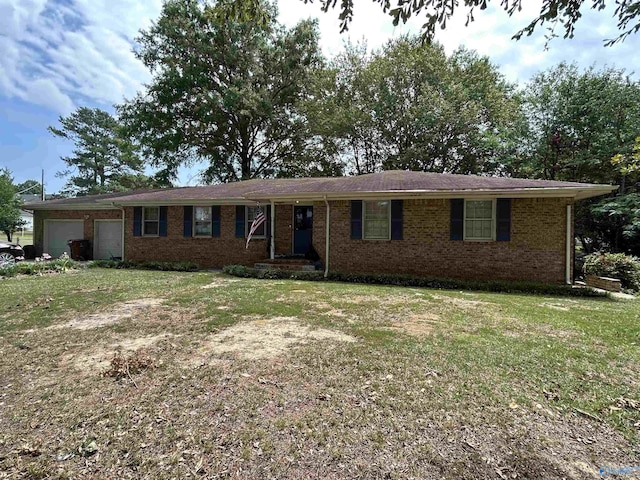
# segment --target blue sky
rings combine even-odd
[[[64,184],[64,179],[55,176],[64,166],[60,158],[72,152],[72,145],[53,137],[46,128],[56,124],[59,116],[68,114],[80,106],[98,107],[112,111],[112,105],[132,97],[151,76],[132,53],[133,41],[139,29],[148,27],[161,11],[161,0],[0,0],[0,147],[0,166],[9,168],[17,181],[40,178],[40,169],[45,169],[46,190],[50,193],[57,192]],[[436,38],[450,52],[463,45],[491,58],[509,80],[523,85],[534,74],[562,61],[575,62],[584,68],[591,66],[624,68],[631,74],[634,65],[640,65],[640,54],[637,35],[613,47],[604,48],[602,40],[616,35],[616,22],[611,8],[600,14],[585,9],[573,40],[554,39],[545,51],[545,29],[518,42],[509,39],[536,14],[536,2],[526,2],[524,10],[514,17],[508,17],[494,0],[494,6],[476,14],[476,22],[465,28],[465,15],[457,15]],[[318,3],[305,5],[301,0],[279,0],[280,21],[289,26],[304,18],[319,17],[322,48],[327,56],[333,56],[341,50],[346,39],[356,41],[365,40],[370,48],[376,48],[392,37],[408,32],[419,32],[420,18],[394,29],[391,22],[371,0],[355,0],[355,18],[348,34],[339,34],[338,10],[323,14]],[[181,171],[179,184],[196,184],[197,168]]]

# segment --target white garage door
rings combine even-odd
[[[44,237],[44,253],[49,253],[53,258],[57,258],[65,252],[70,253],[67,243],[70,240],[84,239],[84,235],[83,220],[71,220],[59,221],[49,220],[45,222]]]
[[[116,221],[96,221],[94,232],[94,259],[110,259],[113,257],[122,257],[122,222],[118,220]]]

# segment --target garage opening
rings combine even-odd
[[[94,250],[93,248],[94,259],[122,259],[122,220],[96,220],[94,224]]]
[[[47,253],[54,258],[58,258],[65,252],[70,255],[70,250],[68,244],[69,240],[84,239],[84,220],[46,220],[44,224],[44,238],[43,253]]]

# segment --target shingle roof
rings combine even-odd
[[[93,196],[95,204],[115,203],[116,205],[142,203],[182,203],[190,201],[235,201],[282,199],[297,197],[304,198],[316,197],[341,198],[366,194],[391,194],[396,193],[400,195],[441,194],[478,194],[489,191],[493,194],[515,194],[533,196],[540,194],[555,192],[556,196],[573,196],[580,198],[605,194],[618,187],[583,183],[467,175],[444,174],[406,171],[387,171],[357,176],[343,177],[323,177],[288,179],[258,179],[224,184],[143,191]],[[56,202],[70,206],[76,201],[81,204],[86,202],[90,197],[58,200],[44,203],[51,206]],[[39,206],[31,203],[30,208]]]
[[[29,209],[37,209],[41,207],[69,206],[80,205],[84,206],[93,205],[97,207],[104,207],[105,203],[103,202],[126,196],[144,193],[150,193],[158,191],[158,189],[147,189],[143,190],[127,191],[120,192],[72,197],[61,198],[43,201],[28,202],[24,204],[24,208]]]

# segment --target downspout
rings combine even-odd
[[[572,232],[572,220],[571,213],[572,207],[569,203],[566,208],[567,209],[566,218],[566,269],[565,273],[566,277],[566,283],[570,285],[572,284],[571,279],[571,262]]]
[[[270,230],[271,234],[270,243],[270,258],[272,261],[275,257],[275,217],[276,215],[275,204],[273,200],[271,200],[271,225]]]
[[[121,257],[122,261],[125,261],[125,232],[126,228],[125,215],[125,209],[124,207],[120,207],[122,212],[122,228],[121,249]]]
[[[326,234],[325,259],[325,266],[324,277],[326,278],[328,277],[329,269],[330,242],[330,207],[325,194],[324,200],[326,207],[326,231],[325,236]]]

